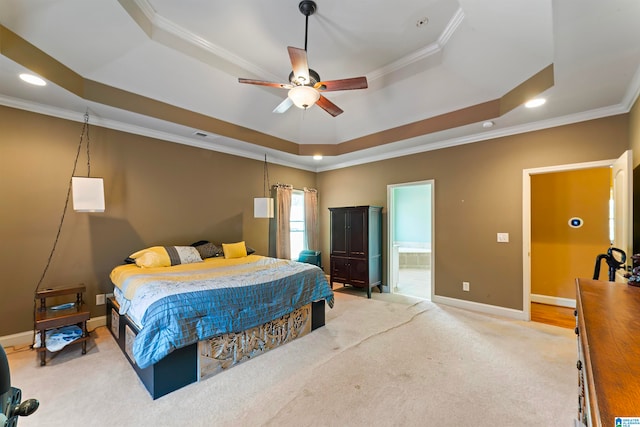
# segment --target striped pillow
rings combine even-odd
[[[197,249],[191,246],[155,246],[147,248],[130,255],[130,258],[135,260],[136,265],[143,268],[162,267],[199,262],[203,261]]]

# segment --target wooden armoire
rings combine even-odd
[[[330,214],[330,283],[333,288],[334,282],[366,289],[368,298],[371,298],[371,288],[377,286],[382,293],[382,222],[381,207],[373,206],[356,206],[350,207],[329,208]]]

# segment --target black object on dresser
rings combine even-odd
[[[329,208],[331,225],[330,256],[330,283],[332,288],[334,282],[361,288],[366,288],[368,298],[371,298],[371,288],[375,286],[382,292],[382,230],[381,207],[373,206],[356,206],[352,207]]]

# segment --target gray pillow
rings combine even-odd
[[[194,245],[197,251],[199,252],[202,259],[220,256],[221,253],[223,253],[222,248],[221,248],[210,242],[206,242],[198,245]]]

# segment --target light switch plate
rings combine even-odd
[[[508,243],[509,241],[509,233],[497,233],[497,242],[504,243]]]

